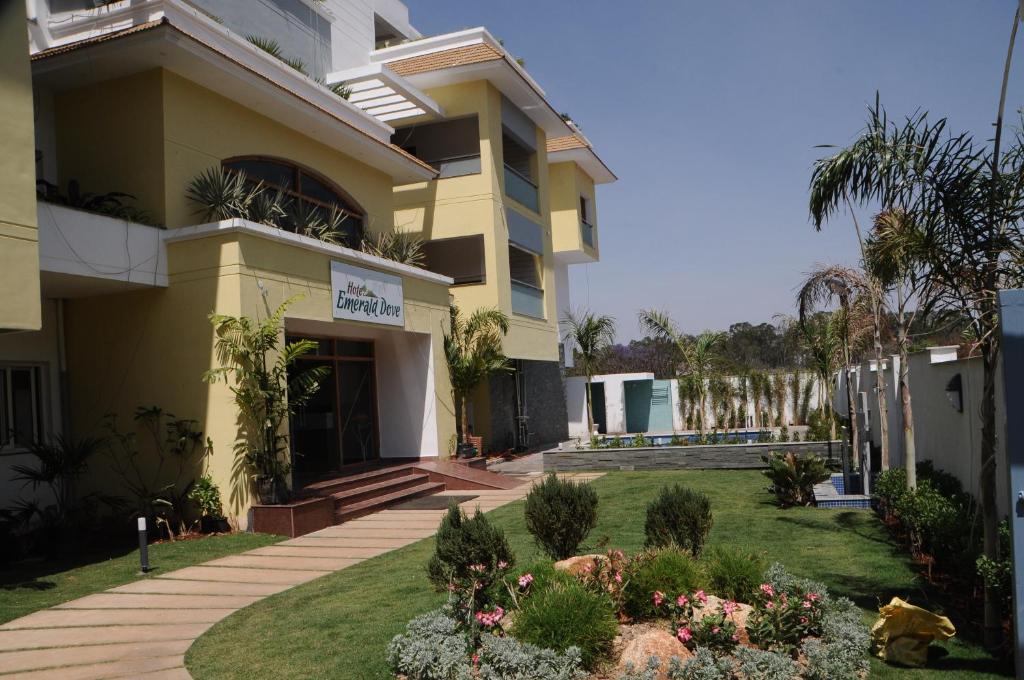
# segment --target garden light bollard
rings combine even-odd
[[[147,573],[150,569],[148,554],[148,537],[146,517],[138,517],[138,530],[141,572]]]

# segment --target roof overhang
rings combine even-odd
[[[592,178],[595,184],[605,184],[617,181],[617,176],[603,163],[590,146],[584,146],[575,148],[548,152],[547,156],[549,164],[565,162],[574,162],[588,175]]]
[[[414,41],[376,50],[369,55],[372,63],[393,64],[416,58],[484,44],[494,51],[494,57],[469,63],[403,74],[406,81],[421,89],[426,89],[479,80],[488,80],[550,136],[564,136],[572,131],[546,98],[545,92],[485,28],[479,27]]]
[[[432,99],[405,79],[393,73],[387,66],[377,63],[346,70],[329,73],[326,78],[327,85],[343,83],[352,91],[347,101],[382,122],[387,122],[411,117],[426,116],[428,120],[445,116],[442,108]]]
[[[418,182],[434,177],[437,171],[389,143],[393,128],[362,111],[327,88],[245,41],[196,9],[177,0],[131,0],[86,13],[75,21],[77,32],[64,26],[48,48],[32,54],[33,83],[57,91],[157,68],[164,68],[390,175],[396,183]]]

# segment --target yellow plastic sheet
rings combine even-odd
[[[889,604],[880,608],[880,618],[873,626],[871,632],[876,655],[885,661],[910,666],[924,666],[927,660],[927,649],[933,640],[945,640],[955,635],[955,628],[949,619],[908,603],[899,598],[894,597]]]

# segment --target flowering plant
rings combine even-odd
[[[804,638],[820,636],[822,632],[823,604],[821,595],[815,591],[802,589],[799,585],[792,585],[782,591],[765,582],[760,587],[754,603],[754,609],[747,622],[747,628],[752,642],[764,649],[792,653],[796,651]]]
[[[467,627],[476,635],[482,629],[493,629],[498,626],[504,615],[504,610],[495,603],[499,589],[505,581],[505,577],[511,566],[508,562],[500,560],[493,565],[480,563],[468,565],[465,576],[452,575],[448,588],[449,595],[447,609],[450,615],[462,625]]]
[[[606,557],[595,557],[592,563],[585,564],[577,576],[582,583],[590,589],[608,595],[615,605],[618,612],[623,612],[625,597],[625,590],[628,583],[627,571],[628,562],[623,550],[608,550]]]
[[[702,589],[692,593],[684,593],[672,598],[659,591],[655,592],[652,597],[655,608],[663,608],[667,611],[672,631],[685,646],[692,651],[699,647],[706,648],[716,653],[727,654],[735,648],[739,640],[734,615],[738,608],[737,603],[730,601],[723,601],[716,611],[707,609],[708,598]]]

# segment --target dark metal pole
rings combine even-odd
[[[146,517],[138,517],[138,533],[141,571],[146,574],[150,569],[148,554],[148,537]]]

